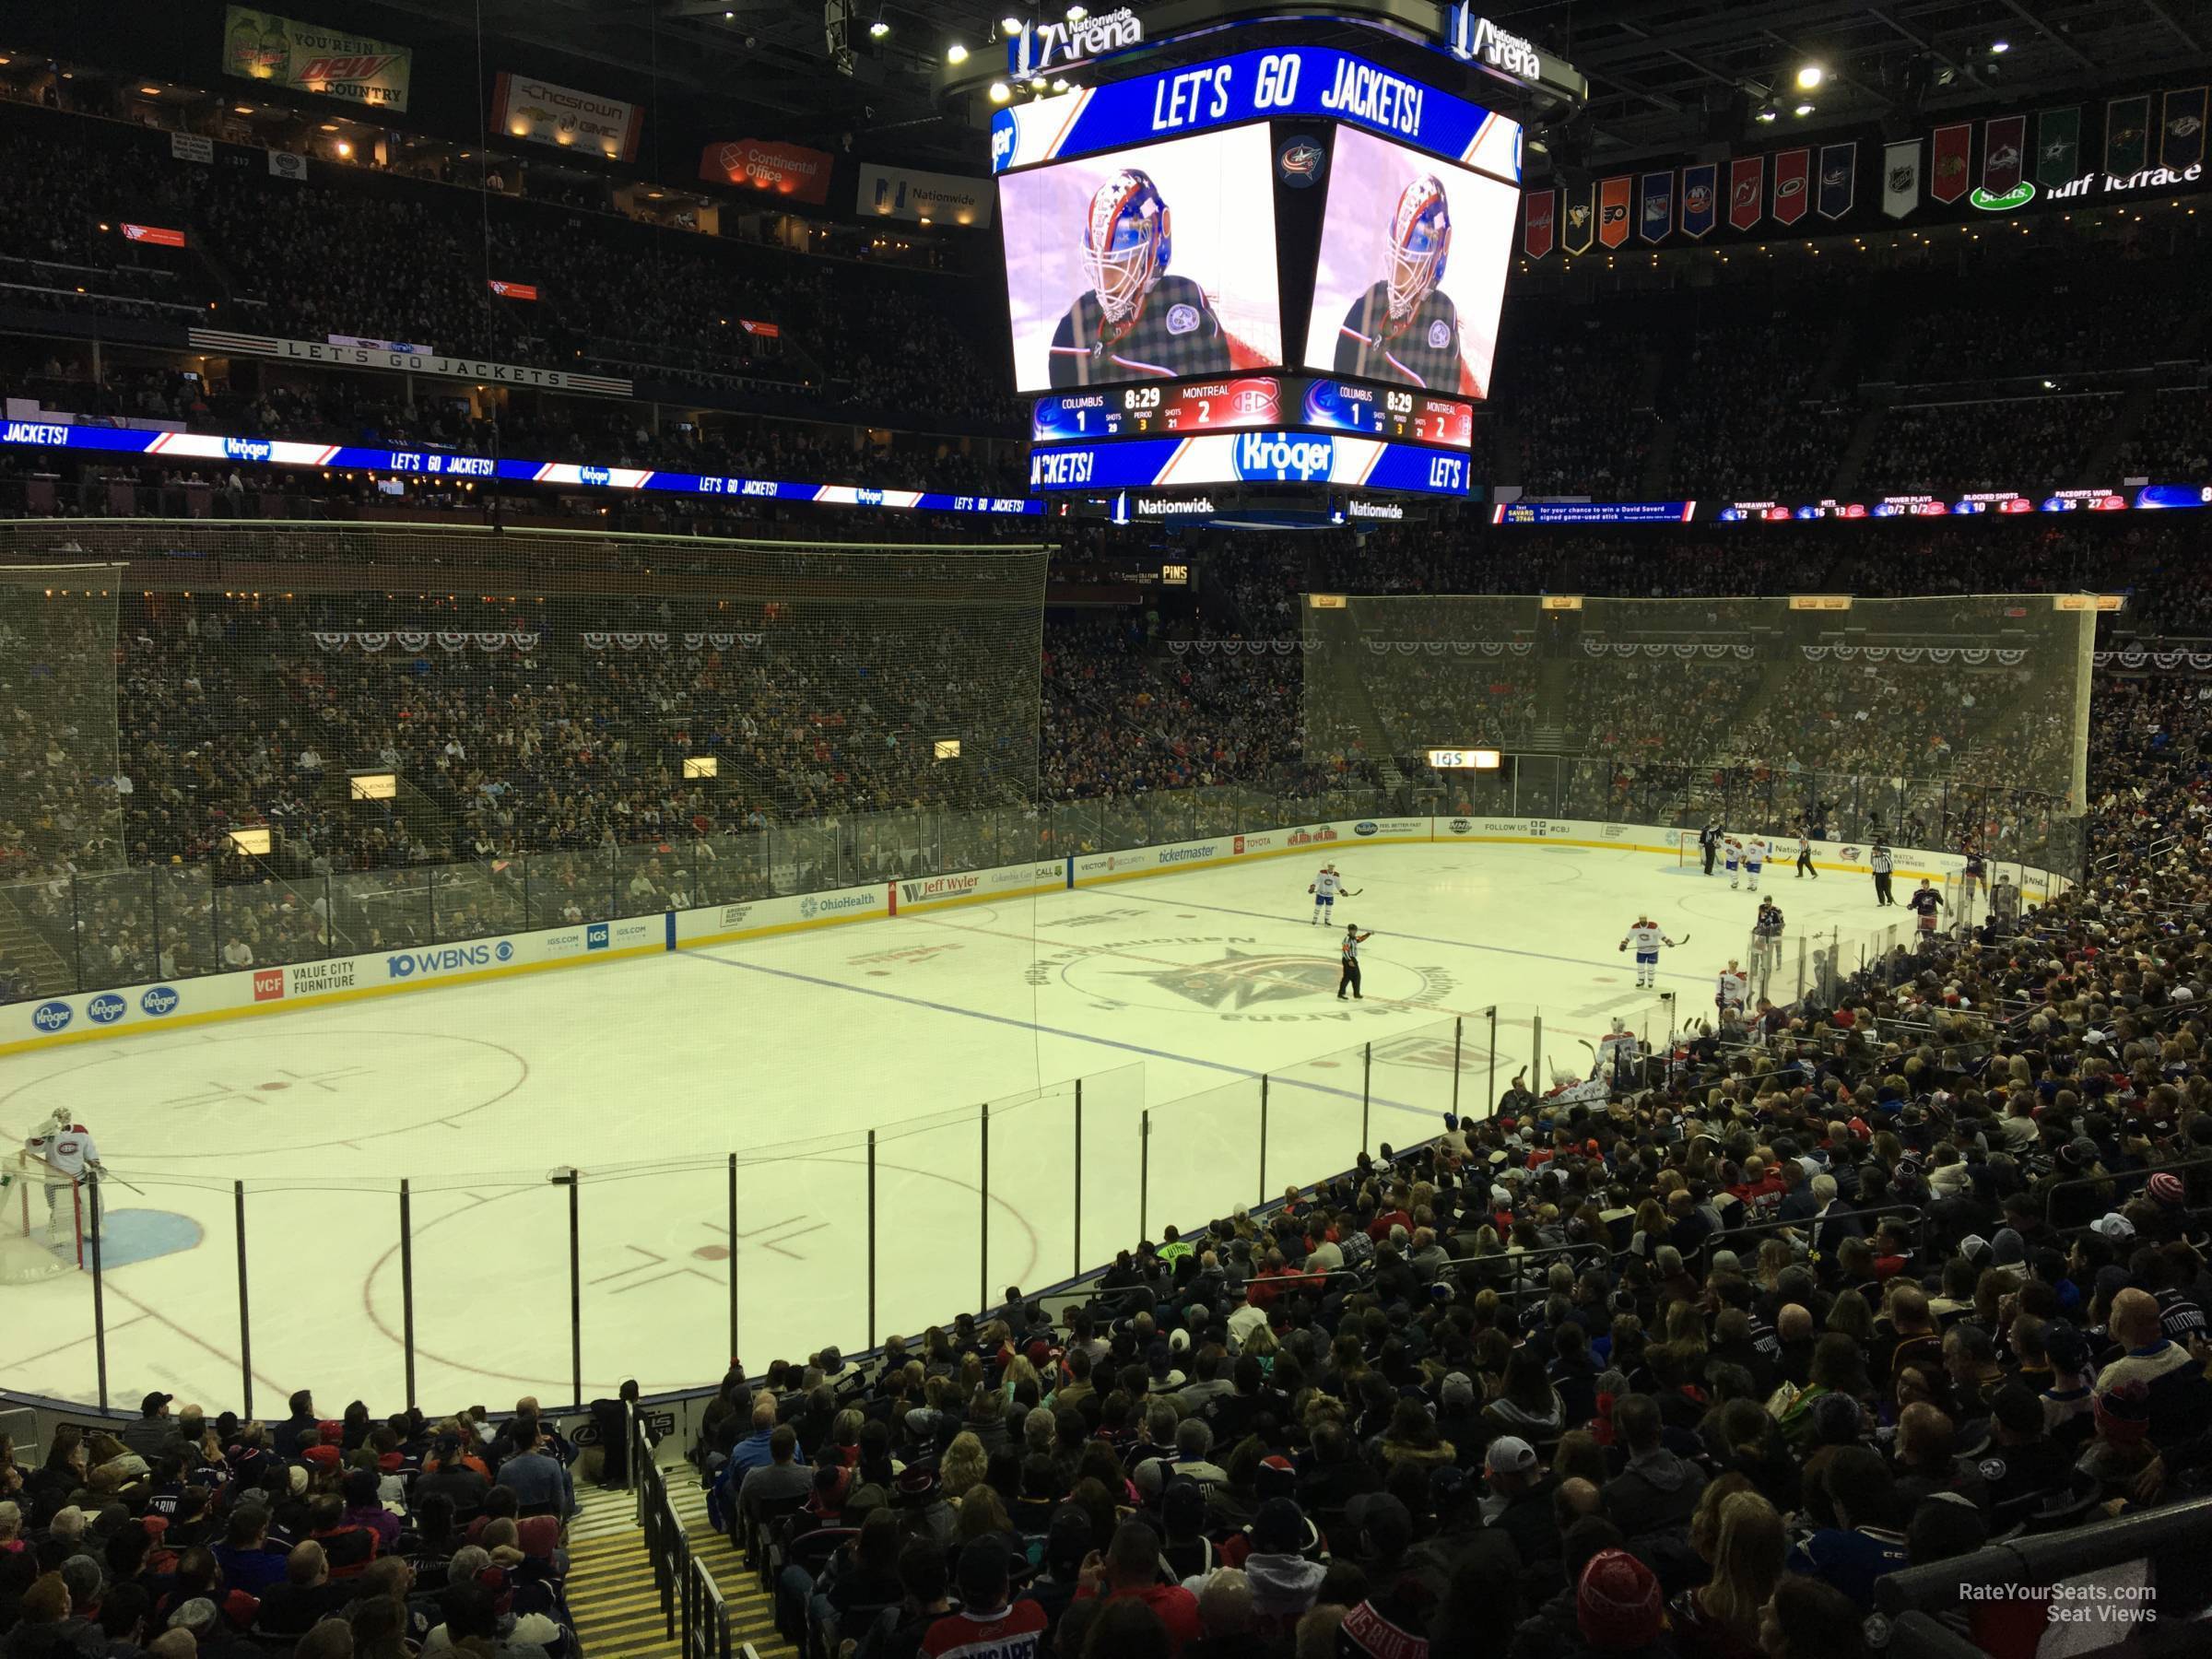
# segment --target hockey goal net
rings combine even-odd
[[[87,1259],[86,1192],[82,1182],[53,1182],[52,1208],[48,1203],[48,1181],[42,1165],[25,1161],[10,1170],[4,1222],[0,1220],[0,1283],[20,1283],[86,1266]]]

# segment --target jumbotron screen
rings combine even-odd
[[[1270,137],[1264,124],[1119,149],[1003,177],[1000,202],[1017,386],[1025,392],[1229,373],[1283,363]]]
[[[1396,383],[1446,394],[1483,399],[1489,392],[1506,270],[1512,250],[1519,193],[1512,184],[1347,126],[1336,132],[1304,361],[1310,370]]]

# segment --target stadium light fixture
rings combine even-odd
[[[1056,78],[1051,84],[1051,90],[1056,93],[1065,92],[1069,88],[1069,83],[1064,78]]]
[[[1003,104],[1008,101],[1012,94],[1009,87],[1005,81],[994,81],[989,87],[988,95],[993,104]]]
[[[1068,6],[1065,15],[1068,22],[1081,22],[1088,15],[1087,9],[1080,4]]]
[[[1814,112],[1816,106],[1808,101],[1800,101],[1794,108],[1793,112],[1795,117],[1802,118],[1808,116]]]
[[[1817,88],[1824,82],[1825,71],[1822,65],[1814,62],[1809,62],[1799,66],[1795,73],[1794,83],[1798,89],[1807,91]]]
[[[1755,113],[1755,120],[1761,124],[1771,124],[1778,119],[1779,112],[1771,102],[1760,106]]]
[[[685,756],[682,760],[682,776],[688,780],[715,779],[718,775],[718,758],[713,756]]]
[[[1990,55],[2002,55],[2009,51],[2009,41],[2001,38],[1992,41],[1988,49]]]
[[[890,26],[880,18],[871,23],[868,32],[872,39],[881,40],[891,32]]]
[[[947,62],[955,65],[964,63],[969,55],[968,50],[964,44],[955,41],[947,50]]]
[[[229,831],[227,838],[234,853],[247,856],[265,857],[270,853],[272,841],[271,830],[265,828],[250,828]]]
[[[1009,13],[1000,19],[1000,28],[1002,34],[1009,37],[1018,33],[1023,26],[1022,19]]]

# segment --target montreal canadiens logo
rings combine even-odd
[[[1193,333],[1199,325],[1199,313],[1194,307],[1186,303],[1177,303],[1169,309],[1164,324],[1169,334],[1178,335]]]

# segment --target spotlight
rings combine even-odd
[[[1046,89],[1047,82],[1043,76],[1033,76],[1028,84],[1030,90],[1034,93],[1041,93]]]
[[[988,89],[988,94],[991,101],[995,104],[1004,104],[1011,98],[1011,89],[1005,81],[994,81]]]
[[[1777,120],[1779,112],[1771,102],[1759,107],[1755,113],[1754,119],[1761,124],[1771,124]]]
[[[964,44],[955,41],[947,51],[947,60],[949,64],[957,65],[965,62],[970,53]]]
[[[1064,78],[1055,78],[1051,84],[1051,90],[1056,93],[1065,92],[1069,88],[1069,83]]]
[[[1990,55],[2002,55],[2009,51],[2009,41],[2001,38],[1992,41],[1988,49]]]
[[[1795,117],[1804,118],[1813,113],[1815,110],[1815,105],[1808,101],[1801,101],[1794,106],[1793,112]]]
[[[883,39],[890,33],[890,26],[879,18],[871,24],[868,31],[871,38],[878,40]]]
[[[1801,90],[1808,91],[1816,88],[1821,85],[1825,77],[1825,69],[1817,63],[1808,63],[1796,69],[1794,79],[1795,85]]]
[[[1023,26],[1022,19],[1010,14],[1001,18],[999,27],[1002,34],[1009,37],[1018,33]]]
[[[1077,4],[1067,6],[1065,16],[1068,22],[1080,22],[1088,15],[1083,6]]]

